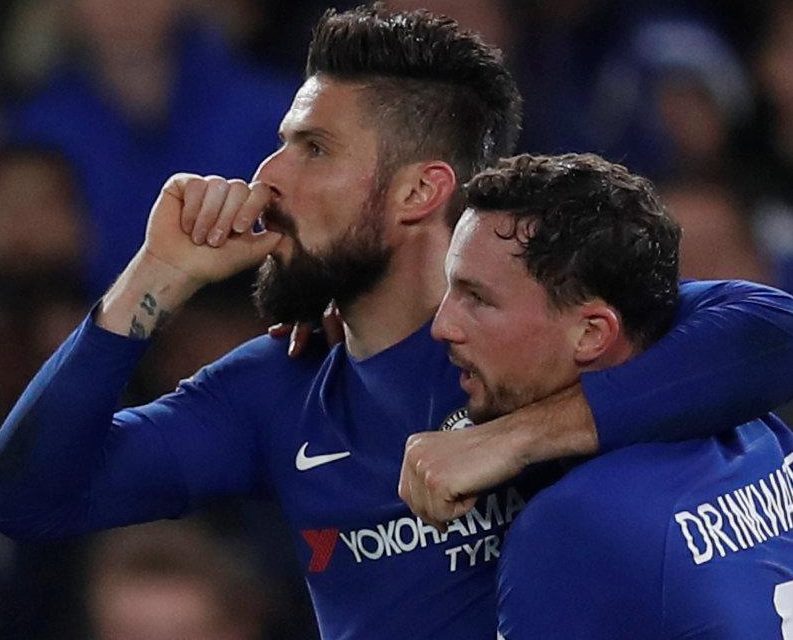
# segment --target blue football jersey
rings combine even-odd
[[[680,443],[636,445],[584,462],[530,501],[509,532],[499,568],[499,635],[507,640],[617,640],[621,639],[786,640],[793,638],[793,435],[778,419],[768,415],[717,437]]]
[[[435,638],[491,640],[496,636],[496,569],[505,531],[529,497],[548,482],[555,463],[532,469],[516,481],[485,493],[470,514],[452,522],[443,535],[411,515],[396,493],[406,437],[416,431],[463,427],[465,396],[458,386],[459,371],[448,361],[445,346],[430,339],[429,324],[376,356],[357,362],[341,346],[328,351],[320,336],[300,359],[289,359],[284,344],[263,336],[245,344],[182,383],[177,390],[144,407],[116,411],[119,395],[148,344],[100,330],[89,317],[40,370],[0,430],[0,532],[19,538],[50,538],[161,518],[179,517],[207,501],[230,495],[278,499],[283,509],[313,598],[323,639]],[[786,375],[793,353],[793,304],[786,294],[744,283],[684,284],[679,325],[621,375],[620,368],[587,376],[584,386],[603,445],[609,448],[644,438],[689,436],[724,429],[723,413],[746,418],[763,413],[792,394]],[[716,368],[725,375],[703,395],[699,383]],[[683,419],[693,406],[703,415],[694,423]],[[672,368],[678,373],[665,385],[656,384]]]

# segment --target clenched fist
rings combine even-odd
[[[173,176],[165,183],[150,213],[144,244],[116,282],[104,297],[95,319],[100,326],[112,332],[137,338],[147,338],[178,308],[205,284],[221,280],[261,263],[284,237],[280,234],[269,231],[255,233],[252,228],[271,198],[270,188],[258,182],[248,183],[241,180],[181,173]]]
[[[270,199],[270,189],[258,181],[250,184],[242,180],[181,173],[173,176],[166,182],[150,214],[143,251],[166,264],[182,271],[202,284],[223,279],[262,262],[283,237],[279,234],[271,232],[253,233],[253,226]]]

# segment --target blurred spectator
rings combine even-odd
[[[87,239],[83,206],[79,185],[69,164],[60,154],[50,149],[32,146],[0,146],[0,354],[0,416],[4,417],[35,371],[84,316],[88,307],[82,283],[84,250]],[[33,550],[30,545],[13,545],[0,538],[0,638],[35,640],[40,630],[53,628],[54,620],[37,620],[49,600],[69,607],[68,592],[59,589],[58,569],[68,565],[69,544]]]
[[[507,53],[511,51],[515,43],[515,26],[512,3],[508,0],[467,0],[463,2],[456,0],[387,0],[386,4],[390,8],[401,11],[409,10],[424,9],[436,14],[446,15],[458,21],[463,28],[477,31],[488,42],[497,46]]]
[[[681,276],[685,278],[708,279],[746,279],[770,284],[773,280],[772,270],[754,239],[748,217],[740,199],[728,186],[714,182],[692,181],[671,184],[662,189],[662,196],[672,216],[679,222],[683,229],[681,245]]]
[[[265,636],[267,603],[265,591],[242,553],[191,521],[163,522],[117,530],[103,535],[89,552],[89,564],[87,580],[87,604],[95,640],[262,640]]]
[[[66,160],[57,152],[41,147],[8,146],[0,149],[0,272],[6,278],[10,277],[30,279],[38,273],[48,274],[57,271],[79,272],[86,246],[85,223],[81,197],[72,170]]]
[[[89,275],[88,286],[92,296],[100,295],[141,243],[150,206],[165,178],[178,170],[246,177],[252,174],[258,163],[276,147],[278,124],[290,101],[299,79],[285,76],[280,70],[261,65],[254,71],[233,55],[213,26],[190,21],[189,5],[181,0],[68,0],[62,22],[70,37],[70,55],[56,70],[46,86],[32,97],[21,100],[9,110],[9,135],[16,140],[41,142],[61,149],[74,164],[84,185],[94,241],[88,252]]]
[[[689,16],[667,16],[650,13],[637,21],[618,41],[599,69],[591,106],[590,128],[593,148],[604,149],[645,173],[658,178],[694,173],[720,179],[733,173],[731,157],[734,132],[744,127],[751,113],[752,96],[749,78],[741,60],[713,25]]]
[[[788,0],[774,0],[769,7],[761,39],[755,53],[755,66],[761,91],[762,109],[753,134],[748,140],[744,171],[752,180],[756,230],[763,244],[770,252],[778,265],[780,286],[793,292],[793,4]]]
[[[0,369],[0,415],[4,416],[34,372],[83,317],[88,307],[83,286],[83,257],[86,241],[85,220],[79,187],[67,162],[57,153],[47,149],[21,146],[0,148],[0,339],[3,351],[3,365]]]

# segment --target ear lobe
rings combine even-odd
[[[616,341],[620,333],[621,321],[614,309],[602,302],[597,302],[583,305],[579,328],[579,333],[575,351],[576,362],[580,366],[590,365],[609,351]]]
[[[455,192],[457,182],[454,170],[446,163],[437,161],[409,165],[403,168],[397,176],[397,187],[395,191],[396,203],[400,213],[398,222],[406,224],[412,224],[422,221],[437,210],[446,206]]]

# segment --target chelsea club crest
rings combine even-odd
[[[443,422],[439,429],[442,431],[449,431],[463,429],[473,425],[473,422],[468,417],[468,412],[467,408],[460,408],[449,415]]]

